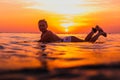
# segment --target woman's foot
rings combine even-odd
[[[95,28],[95,29],[100,32],[104,32],[102,28],[100,28],[97,24]]]
[[[97,31],[97,29],[96,28],[92,28],[92,30],[95,34]]]
[[[99,33],[105,37],[107,37],[107,33],[102,30],[104,29],[100,28],[97,24],[95,28],[98,32],[99,30]]]

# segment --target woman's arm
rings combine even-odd
[[[42,35],[40,40],[38,41],[43,42],[49,42],[50,40],[50,38],[52,35],[50,31],[48,31]]]

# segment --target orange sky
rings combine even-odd
[[[39,32],[37,23],[39,19],[45,19],[48,21],[49,29],[55,32],[60,33],[65,33],[65,31],[71,33],[86,33],[93,27],[97,24],[104,28],[108,33],[117,32],[115,33],[120,32],[120,5],[120,0],[78,0],[0,0],[0,32]]]

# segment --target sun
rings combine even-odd
[[[65,32],[69,32],[69,27],[74,26],[74,23],[70,22],[65,22],[67,23],[61,23],[61,26],[64,27]]]
[[[67,28],[65,28],[65,32],[69,32],[69,29]]]
[[[74,25],[74,23],[62,23],[61,26],[67,28]]]

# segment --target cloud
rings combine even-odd
[[[103,0],[24,0],[22,1],[28,4],[32,4],[28,6],[25,6],[25,8],[30,8],[40,10],[49,11],[47,12],[52,12],[60,14],[82,14],[80,15],[87,13],[96,11],[96,12],[98,11],[110,9],[112,7],[116,5],[114,4],[118,4],[118,1],[116,0],[115,1],[111,0],[107,1]]]
[[[116,8],[117,5],[117,8],[120,3],[120,1],[118,0],[108,0],[110,1],[106,0],[16,0],[18,1],[14,0],[1,0],[0,3],[2,3],[22,5],[21,7],[28,9],[32,9],[43,10],[43,11],[55,13],[60,14],[82,14],[80,15],[87,13],[93,12],[96,11],[96,12],[98,11],[109,10],[114,7]]]

